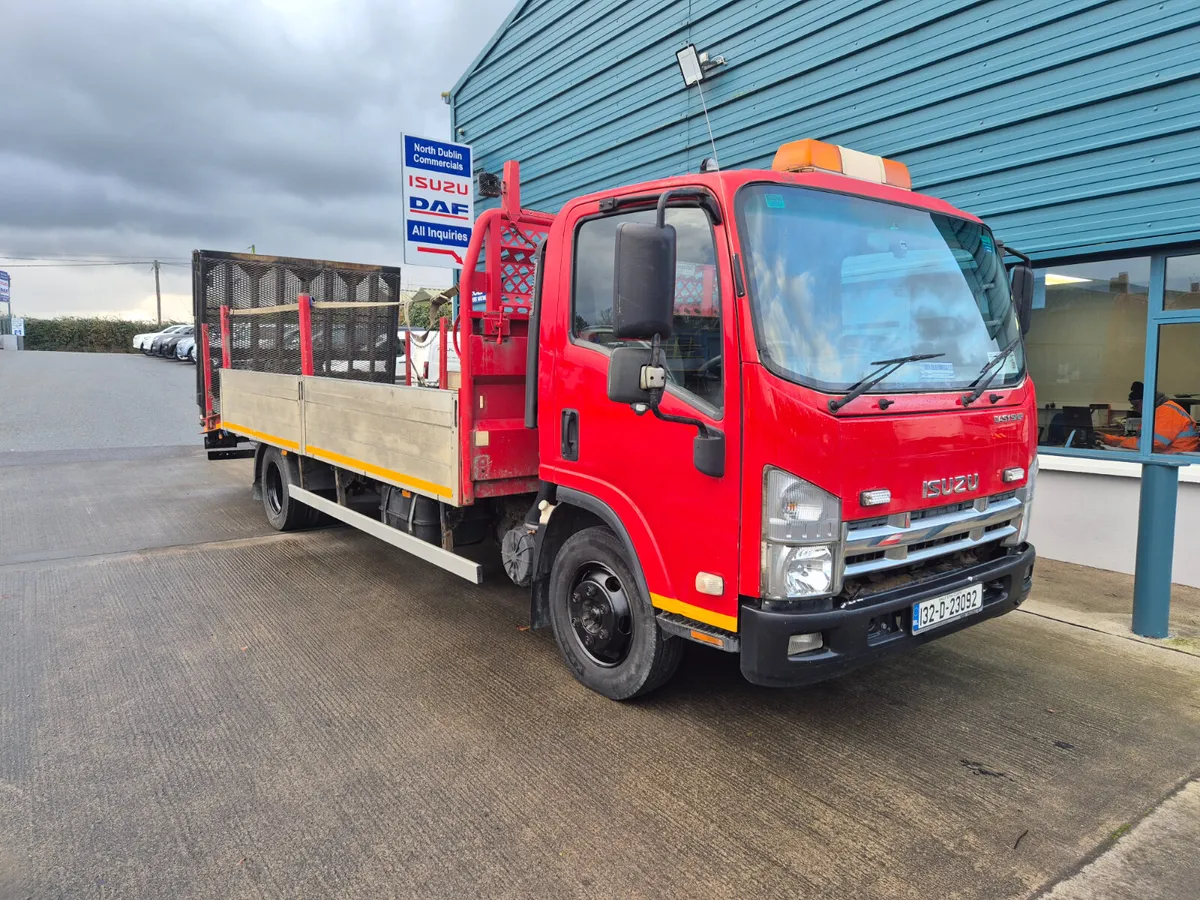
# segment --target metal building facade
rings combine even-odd
[[[1200,54],[1200,5],[1193,0],[1040,0],[981,2],[932,0],[524,0],[451,92],[455,137],[474,145],[478,165],[496,173],[509,157],[521,160],[524,203],[554,211],[571,196],[627,182],[695,170],[711,152],[697,91],[684,89],[673,54],[687,42],[727,61],[704,85],[722,167],[766,167],[778,144],[802,137],[817,137],[907,162],[916,187],[984,217],[1003,239],[1036,255],[1057,257],[1200,240]]]

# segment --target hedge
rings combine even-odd
[[[148,321],[130,321],[113,318],[95,317],[61,317],[50,319],[25,318],[25,350],[125,353],[133,352],[132,341],[135,334],[158,331],[173,323],[167,322],[162,327]]]

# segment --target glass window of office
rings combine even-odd
[[[1133,382],[1140,382],[1144,374],[1151,258],[1144,256],[1068,265],[1052,265],[1037,271],[1031,327],[1026,339],[1026,358],[1037,390],[1039,444],[1044,447],[1127,450],[1130,436],[1135,450],[1140,419],[1129,399]]]
[[[1164,301],[1164,310],[1193,310],[1200,309],[1200,254],[1168,257],[1166,261],[1166,275]]]
[[[1160,326],[1157,371],[1157,393],[1154,420],[1154,452],[1173,454],[1177,453],[1200,454],[1200,435],[1197,428],[1197,418],[1200,414],[1200,323],[1180,323]]]

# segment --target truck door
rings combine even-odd
[[[725,227],[692,199],[690,205],[670,206],[665,220],[677,230],[676,301],[673,336],[664,343],[669,383],[661,411],[698,418],[726,435],[725,476],[717,478],[699,473],[693,462],[694,427],[660,420],[607,399],[609,356],[613,347],[613,289],[616,228],[624,221],[653,222],[654,207],[605,213],[595,201],[566,209],[563,233],[564,252],[558,273],[546,272],[556,285],[558,346],[550,389],[543,394],[539,417],[543,477],[588,494],[606,504],[621,521],[635,549],[655,607],[731,631],[737,628],[737,606],[740,474],[740,388],[732,283]]]

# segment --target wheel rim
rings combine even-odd
[[[607,567],[599,563],[589,563],[581,568],[573,581],[568,600],[568,609],[575,638],[581,650],[596,664],[606,667],[615,667],[627,658],[632,642],[632,617],[629,600],[620,579]]]
[[[281,512],[283,507],[284,489],[282,476],[277,465],[273,463],[268,466],[266,481],[266,498],[272,513],[277,515]]]

